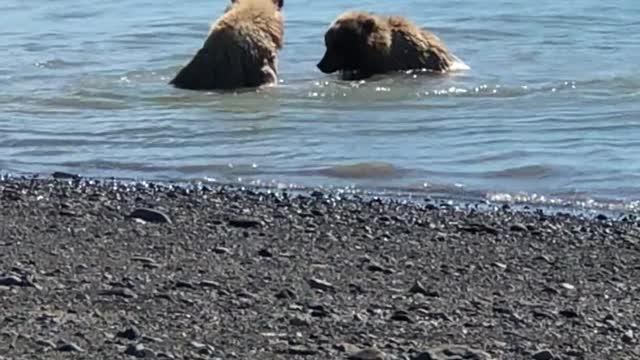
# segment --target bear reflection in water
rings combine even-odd
[[[373,75],[403,70],[425,70],[430,72],[443,73],[458,68],[469,68],[448,50],[440,39],[430,32],[421,29],[405,18],[399,16],[383,17],[363,12],[347,12],[338,17],[325,34],[326,51],[322,59],[317,65],[319,70],[325,73],[340,72],[340,77],[344,80],[358,80],[367,78]]]

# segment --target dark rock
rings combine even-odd
[[[629,344],[634,342],[634,334],[633,330],[628,330],[622,335],[621,340],[625,343]]]
[[[386,274],[392,274],[393,272],[393,270],[389,269],[386,268],[381,265],[376,263],[373,263],[367,266],[367,270],[373,272],[380,272]]]
[[[286,300],[284,299],[291,300],[296,299],[296,293],[289,289],[283,289],[276,293],[275,296],[277,299]]]
[[[273,257],[273,253],[269,250],[265,248],[262,249],[258,251],[258,255],[262,257],[266,257],[270,258]]]
[[[378,349],[374,348],[367,348],[349,355],[346,360],[385,360],[387,355]]]
[[[413,321],[409,313],[403,310],[399,310],[394,312],[390,318],[391,320],[395,321],[399,321],[412,323]]]
[[[310,325],[310,321],[307,317],[297,316],[293,316],[289,321],[290,325],[298,327],[305,327]]]
[[[49,348],[56,348],[56,344],[53,341],[44,339],[36,339],[35,342],[37,345]]]
[[[0,286],[7,286],[12,287],[10,286],[23,287],[28,286],[23,280],[18,277],[9,275],[11,276],[0,277]]]
[[[426,289],[419,281],[416,281],[413,286],[409,289],[409,293],[414,294],[421,294],[427,297],[438,297],[440,296],[438,292],[436,291],[431,290],[431,291]]]
[[[59,213],[62,216],[71,217],[75,217],[80,216],[79,214],[73,211],[69,210],[60,210]]]
[[[514,232],[528,232],[529,229],[524,225],[522,224],[513,224],[512,226],[511,224],[510,230]]]
[[[141,333],[138,328],[134,326],[131,326],[126,329],[117,333],[116,336],[120,338],[122,338],[130,340],[135,340],[141,337]]]
[[[492,357],[487,353],[481,350],[471,348],[466,346],[456,345],[446,345],[433,348],[419,354],[412,360],[486,360],[492,360]]]
[[[177,280],[175,284],[175,288],[183,288],[192,289],[196,289],[196,286],[192,283],[188,281]]]
[[[535,360],[553,360],[556,358],[554,354],[549,350],[544,349],[546,350],[542,350],[538,351],[532,355],[532,359]]]
[[[333,284],[330,283],[326,281],[314,278],[312,278],[308,280],[308,284],[309,284],[311,288],[326,291],[332,291],[335,289]]]
[[[167,223],[171,224],[172,222],[168,215],[160,211],[152,209],[146,208],[136,208],[130,215],[129,213],[129,218],[134,218],[143,220],[148,222],[157,223]]]
[[[307,307],[311,310],[310,315],[313,317],[323,318],[324,317],[328,317],[330,314],[329,310],[323,305],[321,304],[312,304]]]
[[[559,315],[561,315],[567,318],[576,318],[580,317],[579,313],[576,310],[572,309],[566,309],[559,311]]]
[[[146,349],[142,344],[131,344],[125,349],[124,354],[132,357],[139,358],[153,358],[155,357],[155,353],[151,350],[150,349]]]
[[[259,219],[255,218],[245,217],[235,217],[237,218],[230,219],[228,222],[230,226],[242,228],[251,228],[260,227],[262,223]]]
[[[57,179],[66,179],[77,180],[81,179],[81,176],[80,175],[63,172],[57,171],[51,174],[51,176],[52,178]]]
[[[72,342],[64,342],[58,346],[57,350],[61,352],[84,352],[84,349]]]
[[[494,235],[498,235],[500,232],[497,228],[490,226],[486,224],[478,223],[472,223],[465,226],[460,227],[460,230],[472,233],[474,234],[479,233],[486,233]]]

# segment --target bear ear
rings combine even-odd
[[[373,32],[376,26],[376,22],[375,19],[369,18],[368,18],[364,20],[362,24],[362,28],[366,34]]]

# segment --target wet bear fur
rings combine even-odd
[[[449,71],[457,59],[445,46],[441,40],[429,31],[423,30],[407,19],[400,16],[384,17],[361,11],[351,11],[343,14],[336,19],[325,34],[326,51],[322,59],[317,65],[320,71],[327,73],[333,73],[339,71],[342,79],[347,80],[365,79],[375,74],[380,74],[396,71],[417,69],[441,73]]]
[[[212,25],[207,38],[202,47],[187,65],[182,68],[169,83],[178,88],[194,90],[230,90],[240,88],[248,88],[277,83],[277,54],[283,43],[283,19],[281,12],[284,0],[234,0],[221,17]]]

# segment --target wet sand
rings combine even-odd
[[[479,211],[431,202],[417,203],[370,199],[343,199],[317,192],[294,196],[223,187],[194,189],[60,180],[0,180],[0,359],[120,359],[137,358],[210,359],[640,359],[640,232],[635,217],[612,220],[603,215],[590,220],[578,216],[509,210]]]

